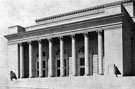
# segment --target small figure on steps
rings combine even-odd
[[[118,76],[116,75],[121,74],[119,70],[115,64],[114,65],[114,72],[117,78]]]
[[[17,79],[16,74],[12,71],[10,71],[10,78],[12,82],[12,79]]]

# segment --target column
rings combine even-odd
[[[23,78],[24,76],[24,57],[23,50],[24,52],[23,47],[22,43],[19,43],[20,51],[20,78]]]
[[[103,74],[103,43],[102,39],[103,41],[102,36],[102,31],[98,31],[98,70],[99,74],[103,75],[101,74]]]
[[[53,63],[52,50],[53,44],[52,43],[52,39],[48,39],[49,43],[49,58],[48,65],[49,69],[48,74],[49,72],[48,76],[51,77],[53,76],[53,64],[51,63]]]
[[[29,46],[29,76],[30,78],[33,77],[32,66],[32,42],[28,42]]]
[[[84,33],[84,41],[85,49],[84,47],[85,53],[84,51],[85,56],[84,54],[85,58],[85,75],[89,75],[89,42],[88,33]]]
[[[63,37],[60,37],[60,76],[64,76],[64,46]]]
[[[75,76],[77,75],[77,71],[76,66],[77,62],[76,64],[76,44],[75,35],[70,36],[72,37],[72,75]]]
[[[43,73],[42,72],[42,45],[41,40],[38,40],[38,47],[39,59],[39,77],[42,77]]]

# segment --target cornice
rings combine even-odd
[[[106,4],[100,5],[93,7],[83,9],[70,12],[57,15],[52,16],[39,19],[36,20],[36,22],[45,21],[54,19],[66,16],[68,16],[81,13],[90,11],[99,9],[109,7],[123,4],[127,3],[134,2],[134,0],[126,0],[122,1],[119,1]]]

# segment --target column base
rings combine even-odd
[[[83,76],[90,76],[90,74],[86,74]]]
[[[42,78],[44,76],[39,76],[39,78]]]
[[[65,75],[60,75],[60,77],[65,77]]]
[[[35,78],[32,76],[28,77],[31,78]]]
[[[98,76],[100,74],[93,74],[93,76]]]
[[[21,79],[25,77],[20,77],[20,79]]]
[[[55,77],[53,75],[49,75],[51,76],[47,76],[50,77]]]
[[[73,76],[79,76],[77,75],[70,75]]]
[[[105,75],[103,73],[99,73],[98,75]]]

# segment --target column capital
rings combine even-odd
[[[99,33],[102,33],[103,30],[98,30],[95,32]]]
[[[88,32],[84,32],[83,34],[84,36],[88,36]]]
[[[31,41],[26,42],[29,44],[30,44],[33,42]]]
[[[71,38],[75,38],[75,34],[71,34],[71,36],[70,34]]]
[[[60,36],[59,39],[63,40],[64,37],[62,36]]]
[[[52,38],[47,38],[48,41],[52,41]]]
[[[36,40],[40,43],[42,42],[42,39],[40,39]]]
[[[21,42],[18,43],[21,47],[23,43]]]

